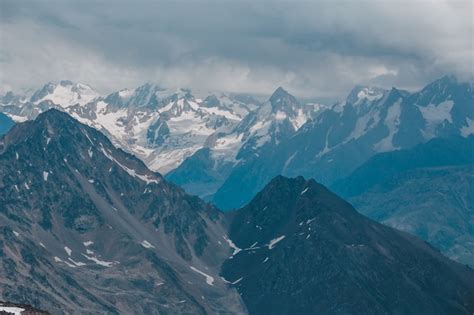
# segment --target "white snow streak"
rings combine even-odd
[[[149,249],[150,248],[156,248],[146,240],[143,240],[140,244],[145,248]]]
[[[106,267],[113,267],[111,266],[115,263],[114,262],[110,262],[104,261],[101,260],[96,257],[85,255],[87,254],[82,254],[85,258],[96,263],[97,264]]]
[[[472,134],[474,134],[474,120],[472,120],[468,118],[466,118],[466,121],[467,125],[462,127],[460,131],[460,132],[463,137],[467,137]]]
[[[17,315],[21,315],[21,314],[25,309],[17,307],[3,306],[0,305],[0,310],[1,312],[5,312],[9,314]]]
[[[235,284],[234,285],[240,282],[243,278],[243,277],[240,278],[231,283],[231,284]]]
[[[393,144],[393,138],[395,134],[398,130],[398,126],[400,123],[401,108],[400,103],[401,105],[401,99],[400,99],[392,105],[388,110],[384,121],[387,128],[388,128],[389,132],[388,136],[384,138],[374,145],[374,151],[381,152],[392,151],[398,149]]]
[[[430,104],[425,107],[421,106],[417,106],[426,122],[426,126],[423,132],[426,139],[434,138],[437,126],[446,121],[452,124],[451,110],[453,107],[454,103],[451,99],[450,101],[445,101],[440,103],[436,105],[434,104]]]
[[[211,276],[203,272],[192,266],[190,266],[190,270],[191,269],[196,272],[202,275],[206,278],[206,282],[208,285],[213,286],[214,280],[215,279]]]
[[[105,156],[114,162],[130,175],[139,179],[147,183],[147,184],[154,183],[159,183],[158,179],[154,179],[150,176],[146,175],[142,175],[138,174],[135,170],[131,169],[126,166],[123,165],[119,162],[101,146],[101,149]]]
[[[231,239],[229,239],[224,236],[225,237],[223,237],[232,249],[234,249],[234,250],[231,256],[234,256],[242,250],[242,249],[236,246]]]
[[[283,235],[281,236],[276,238],[270,241],[270,244],[269,242],[268,247],[270,250],[274,248],[275,245],[286,237],[287,236]]]
[[[76,265],[63,260],[56,256],[55,255],[54,260],[57,262],[61,262],[72,268],[76,268]]]

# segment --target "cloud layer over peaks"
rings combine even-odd
[[[105,93],[125,87],[133,87],[147,81],[154,82],[166,87],[188,87],[192,89],[269,94],[278,86],[283,86],[296,95],[302,97],[341,97],[354,85],[366,83],[407,88],[416,88],[445,74],[454,74],[464,79],[473,79],[473,5],[471,1],[345,1],[235,1],[100,1],[6,1],[0,1],[0,89],[4,90],[38,86],[46,82],[67,79],[86,83]]]

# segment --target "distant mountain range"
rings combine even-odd
[[[279,174],[310,177],[329,185],[336,180],[347,176],[376,153],[408,148],[436,137],[455,135],[467,136],[474,133],[473,83],[464,83],[451,76],[446,76],[413,93],[396,89],[387,90],[375,87],[357,86],[349,94],[345,101],[329,106],[302,103],[280,87],[264,103],[248,95],[213,93],[196,96],[187,89],[166,90],[152,84],[146,84],[135,89],[125,89],[102,97],[88,85],[62,81],[57,84],[48,84],[36,91],[25,95],[15,95],[10,92],[0,98],[0,112],[4,112],[16,121],[32,119],[49,108],[64,110],[80,121],[105,133],[114,144],[142,159],[149,168],[160,172],[187,191],[214,203],[224,209],[238,208],[249,201],[270,179]]]
[[[197,96],[187,89],[166,90],[152,84],[146,84],[135,89],[125,89],[102,97],[88,85],[64,81],[57,84],[48,84],[36,91],[21,96],[8,93],[0,98],[0,109],[10,117],[0,116],[1,128],[8,130],[12,124],[11,118],[17,121],[30,120],[51,107],[68,113],[80,121],[104,133],[117,146],[142,159],[149,168],[163,173],[166,179],[184,188],[188,193],[199,196],[225,210],[241,207],[247,203],[274,177],[280,175],[313,178],[331,187],[355,204],[358,209],[372,218],[414,234],[436,246],[452,258],[473,266],[474,249],[468,235],[472,235],[470,196],[472,171],[467,162],[462,165],[440,164],[449,175],[431,169],[428,175],[426,170],[441,157],[458,156],[459,150],[448,146],[444,155],[440,149],[436,154],[424,154],[425,160],[418,167],[408,170],[395,168],[398,164],[391,160],[383,159],[382,165],[374,164],[371,158],[387,152],[412,149],[417,145],[438,138],[468,137],[474,133],[474,95],[472,83],[459,82],[454,76],[446,76],[429,84],[422,90],[412,93],[394,88],[387,90],[375,87],[357,86],[350,92],[345,101],[329,106],[302,103],[282,88],[278,88],[264,103],[251,96],[219,93]],[[363,184],[370,178],[380,181],[384,173],[389,181],[397,177],[398,186],[389,189],[378,184],[380,191],[376,194]],[[426,216],[434,211],[440,212],[437,216],[430,216],[434,221],[428,227]],[[464,150],[465,157],[474,163],[474,154]],[[359,167],[365,168],[369,173],[357,176]],[[421,185],[428,190],[423,193],[412,186]],[[458,181],[464,185],[446,185],[451,181]],[[411,155],[422,154],[414,149]],[[429,182],[416,182],[422,178]],[[391,168],[393,173],[385,174]]]
[[[77,119],[105,133],[117,145],[141,158],[152,169],[165,173],[177,167],[184,159],[203,147],[212,135],[229,131],[239,123],[247,114],[258,106],[259,102],[252,97],[241,95],[209,95],[203,99],[194,96],[187,89],[167,90],[151,84],[146,84],[135,89],[125,89],[102,97],[89,86],[68,81],[62,81],[57,84],[50,83],[31,95],[21,96],[8,93],[0,99],[0,110],[6,113],[15,120],[20,121],[33,119],[40,113],[50,108],[64,110]]]
[[[347,176],[364,162],[377,153],[409,148],[434,138],[456,135],[466,137],[474,132],[474,92],[472,83],[459,83],[454,77],[443,77],[415,93],[410,93],[393,88],[387,91],[358,87],[350,93],[346,101],[322,112],[302,126],[295,134],[273,146],[265,148],[256,156],[236,165],[226,180],[214,195],[213,200],[218,206],[224,209],[236,208],[248,202],[272,178],[280,174],[292,177],[301,175],[315,179],[329,186],[339,179]]]
[[[208,142],[206,146],[189,157],[176,169],[166,175],[169,180],[181,186],[191,193],[196,194],[208,200],[212,200],[221,205],[218,199],[212,199],[213,193],[217,191],[239,165],[254,159],[267,150],[276,146],[283,141],[291,137],[309,119],[318,113],[323,107],[312,104],[301,104],[298,100],[283,89],[279,87],[267,101],[260,105],[256,110],[252,111],[233,129],[228,133],[217,134],[213,140]]]
[[[96,130],[80,123],[65,113],[53,109],[40,114],[35,120],[16,124],[0,141],[0,299],[17,303],[26,303],[55,314],[79,312],[83,314],[109,313],[158,314],[211,314],[215,313],[252,314],[365,313],[470,314],[474,312],[474,271],[445,257],[425,243],[412,236],[374,222],[358,213],[347,203],[313,180],[277,176],[246,206],[238,210],[224,213],[170,183],[159,174],[150,170],[137,158],[114,147],[107,137]]]
[[[360,212],[380,222],[415,235],[427,241],[453,259],[474,267],[474,135],[467,137],[436,138],[410,149],[378,154],[371,158],[346,178],[335,183],[331,188],[352,203]]]

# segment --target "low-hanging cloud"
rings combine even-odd
[[[201,1],[158,2],[146,1],[66,1],[24,2],[4,0],[0,2],[0,89],[5,90],[39,86],[45,82],[66,79],[88,83],[103,93],[152,81],[167,87],[188,87],[193,89],[268,94],[278,86],[284,86],[299,97],[341,97],[355,84],[367,83],[408,88],[416,88],[447,73],[473,80],[473,5],[471,1],[336,1],[290,2],[262,1],[253,2]]]

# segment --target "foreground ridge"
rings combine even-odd
[[[392,313],[429,314],[470,314],[474,309],[474,272],[468,267],[451,261],[419,239],[370,220],[357,212],[346,202],[320,184],[300,177],[291,179],[279,176],[271,181],[248,205],[235,212],[229,235],[237,248],[241,249],[223,264],[223,274],[227,281],[235,284],[251,314],[271,313],[277,314],[359,313],[370,314]]]

